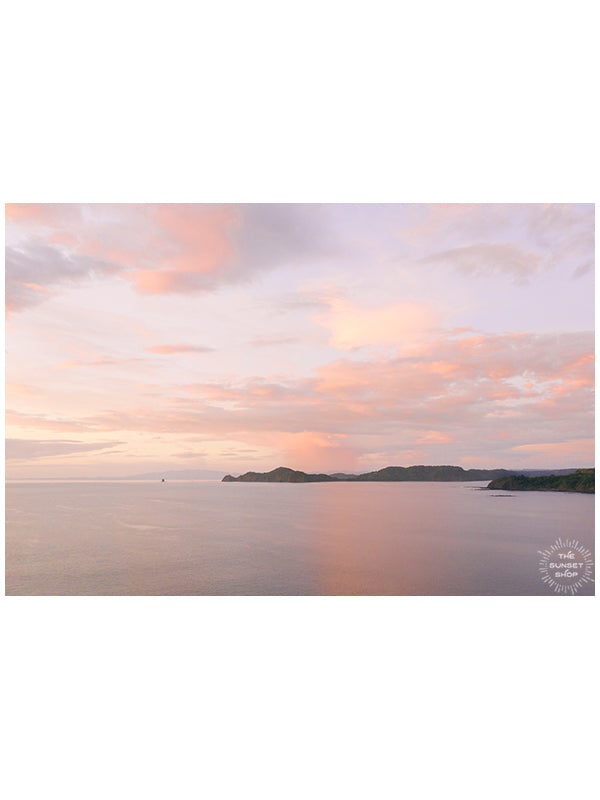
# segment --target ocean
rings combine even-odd
[[[215,481],[85,481],[77,482],[7,482],[6,487],[6,595],[555,595],[554,590],[541,579],[540,551],[550,548],[559,538],[575,540],[594,554],[594,496],[570,493],[487,491],[484,483],[438,483],[426,482],[276,484],[226,483]],[[595,594],[593,581],[578,588],[577,595]]]

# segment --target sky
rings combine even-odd
[[[284,466],[310,471],[369,471],[390,465],[453,464],[465,467],[546,468],[594,466],[594,205],[201,204],[15,204],[6,206],[6,478],[120,477],[152,471],[205,470],[235,474]]]

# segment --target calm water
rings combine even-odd
[[[35,483],[8,483],[6,487],[6,595],[406,595],[552,595],[538,573],[539,550],[550,547],[559,536],[574,538],[594,552],[594,496],[577,494],[526,492],[511,495],[479,490],[486,483],[253,484],[175,481],[171,482]],[[578,594],[594,594],[593,584],[587,584]]]

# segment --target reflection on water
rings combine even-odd
[[[70,483],[8,483],[6,489],[6,594],[112,594],[203,595],[209,594],[330,595],[494,595],[553,594],[540,579],[538,551],[550,547],[559,536],[574,538],[594,552],[594,496],[562,493],[523,492],[510,495],[481,491],[484,483],[249,484],[171,481],[163,484],[158,482]],[[588,584],[578,594],[594,594],[593,584]]]

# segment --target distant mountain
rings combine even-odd
[[[569,474],[558,475],[554,474],[533,477],[522,474],[499,478],[491,481],[487,488],[499,490],[522,491],[555,491],[572,492],[595,493],[595,469],[581,469]]]
[[[226,475],[222,480],[224,482],[290,482],[296,483],[317,482],[331,482],[339,479],[325,474],[308,474],[304,472],[282,467],[280,467],[266,473],[248,472],[236,478],[230,475]]]
[[[418,466],[404,467],[390,466],[377,471],[371,472],[356,476],[353,480],[360,481],[433,481],[437,482],[450,481],[477,481],[491,479],[512,474],[509,470],[502,469],[490,470],[472,469],[466,470],[458,466],[428,466],[420,465]]]
[[[478,481],[494,479],[514,474],[515,471],[501,469],[489,470],[473,469],[465,470],[461,467],[455,466],[421,466],[402,467],[392,466],[376,471],[357,475],[342,473],[336,473],[332,475],[322,474],[310,474],[289,468],[281,467],[266,473],[248,472],[238,477],[227,475],[221,480],[225,482],[293,482],[304,483],[308,482],[357,481],[361,482],[396,481]]]

